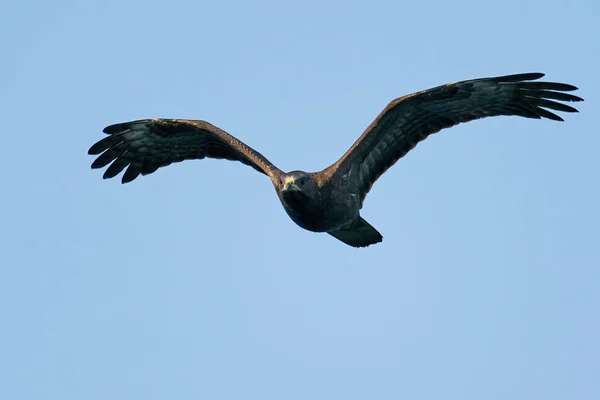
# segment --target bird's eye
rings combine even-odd
[[[305,181],[305,178],[303,177],[299,180],[299,184],[302,185],[304,185]]]

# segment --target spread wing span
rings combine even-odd
[[[192,159],[212,158],[239,161],[270,177],[281,172],[262,155],[226,132],[204,121],[171,119],[145,119],[112,125],[105,128],[103,132],[109,135],[96,143],[87,152],[92,155],[99,155],[93,163],[91,168],[102,168],[110,164],[102,176],[106,179],[114,177],[127,167],[122,179],[122,183],[130,182],[140,175],[151,174],[161,167],[167,166],[172,163]]]
[[[335,179],[354,171],[351,175],[359,189],[360,197],[362,202],[374,183],[386,170],[428,136],[455,125],[481,118],[504,115],[513,115],[531,118],[545,118],[562,121],[562,118],[547,109],[568,112],[578,112],[575,108],[557,101],[575,102],[583,99],[563,92],[577,90],[575,86],[561,83],[543,82],[526,82],[544,77],[543,73],[527,73],[522,74],[463,81],[440,86],[396,99],[388,105],[344,155],[334,164],[322,172],[323,179]]]

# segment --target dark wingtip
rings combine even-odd
[[[127,125],[124,123],[119,123],[117,124],[109,125],[103,129],[103,133],[108,134],[115,134],[127,129]]]
[[[121,179],[121,183],[124,184],[126,184],[134,180],[137,176],[131,177],[129,177],[125,174],[124,174]]]
[[[122,133],[126,131],[135,127],[136,125],[149,123],[150,122],[159,123],[161,119],[140,119],[124,122],[113,124],[108,126],[103,129],[103,133],[108,134],[115,134]]]
[[[525,73],[517,74],[502,76],[495,78],[499,81],[504,82],[510,82],[529,81],[536,80],[541,78],[545,76],[545,74],[543,73],[538,72],[534,72],[532,73]]]
[[[545,85],[549,86],[549,89],[554,90],[567,91],[571,91],[578,90],[578,87],[569,84],[553,82],[544,82]]]
[[[108,169],[103,173],[102,178],[105,179],[110,179],[112,178],[117,175],[115,174],[116,175],[111,174],[110,170]]]
[[[573,98],[568,101],[580,102],[585,100],[582,97],[571,95],[572,97]]]
[[[536,80],[541,78],[545,76],[545,74],[540,72],[536,72],[532,73],[528,73],[522,74],[522,76],[521,80]]]
[[[580,89],[576,86],[568,84],[562,84],[563,86],[563,91],[572,91]],[[580,100],[582,100],[581,97]]]
[[[106,134],[112,135],[117,133],[121,133],[129,128],[127,123],[120,123],[116,124],[110,125],[104,128],[102,132]],[[97,155],[105,151],[109,146],[107,147],[105,138],[97,142],[88,149],[88,155]]]
[[[98,160],[101,160],[100,157],[98,158],[96,158],[91,165],[91,169],[97,169],[102,168],[107,164],[105,164]]]
[[[88,149],[88,155],[98,155],[104,151],[105,150],[105,146],[104,146],[99,142],[97,142]]]

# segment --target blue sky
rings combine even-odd
[[[600,291],[598,148],[600,5],[597,1],[319,2],[256,1],[252,2],[26,1],[5,5],[0,16],[2,136],[0,176],[5,188],[2,200],[0,291],[0,398],[5,399],[402,399],[600,399]],[[89,146],[102,137],[101,129],[112,123],[150,117],[174,117],[209,120],[260,151],[283,170],[321,170],[342,155],[389,101],[404,94],[463,79],[536,71],[545,72],[548,80],[575,84],[586,101],[564,123],[503,117],[472,122],[432,136],[401,160],[374,185],[361,214],[385,236],[382,244],[355,250],[326,235],[300,230],[285,214],[267,178],[238,163],[212,160],[179,163],[125,185],[100,179],[102,172],[90,170]]]

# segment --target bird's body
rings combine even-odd
[[[326,185],[320,188],[313,175],[300,171],[294,171],[284,176],[284,187],[282,191],[275,188],[282,204],[287,213],[294,222],[303,228],[315,232],[327,232],[348,227],[359,217],[360,203],[357,190],[353,191],[343,190],[348,187],[339,187],[335,185]],[[312,185],[308,197],[305,190],[285,190],[286,178],[300,187]]]
[[[429,135],[460,123],[491,116],[515,115],[529,118],[563,120],[546,108],[566,112],[577,112],[574,108],[556,101],[581,101],[581,98],[562,92],[578,89],[568,84],[545,82],[525,82],[541,78],[544,74],[530,73],[464,81],[441,86],[402,97],[391,102],[344,155],[332,165],[322,171],[311,173],[300,171],[285,173],[268,161],[264,156],[224,131],[204,121],[167,119],[147,119],[112,125],[103,130],[110,135],[90,147],[89,154],[99,155],[91,168],[100,168],[110,164],[103,176],[110,179],[127,167],[121,182],[130,182],[138,176],[152,173],[161,167],[188,159],[217,158],[239,161],[268,176],[271,180],[286,212],[297,225],[312,232],[326,232],[347,244],[356,247],[362,247],[382,241],[382,236],[360,216],[363,201],[374,183],[384,172]]]

